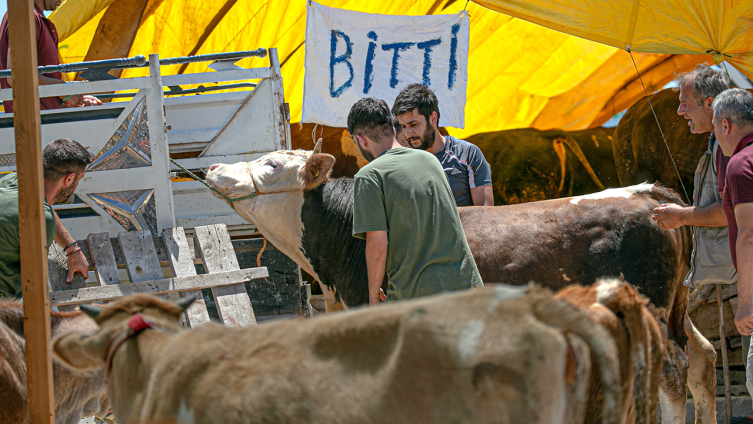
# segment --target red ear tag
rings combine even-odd
[[[148,328],[152,328],[152,325],[145,320],[141,315],[137,313],[137,314],[133,315],[129,321],[128,324],[129,327],[134,334],[137,334],[144,330]]]

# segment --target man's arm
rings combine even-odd
[[[723,210],[721,202],[715,202],[706,206],[700,207],[688,206],[690,207],[683,207],[676,204],[669,204],[654,209],[652,219],[658,223],[661,229],[666,230],[677,228],[684,225],[688,225],[700,227],[723,227],[728,225]]]
[[[475,187],[470,189],[473,202],[474,206],[494,206],[493,190],[491,185],[484,185],[479,187]]]
[[[370,232],[366,232],[366,256],[368,276],[369,298],[369,305],[376,305],[379,303],[381,287],[383,282],[385,273],[388,242],[388,235],[387,231],[374,231]]]
[[[102,105],[102,102],[97,98],[93,96],[77,94],[73,94],[65,103],[64,106],[68,107],[87,106]],[[48,77],[42,74],[39,74],[39,85],[45,85],[62,84],[66,82],[55,78]],[[10,49],[9,47],[7,58],[7,68],[11,70],[11,62]],[[12,77],[8,77],[7,80],[8,85],[12,87]]]
[[[67,257],[68,273],[66,280],[67,284],[71,282],[75,273],[77,272],[82,274],[86,279],[88,276],[88,269],[89,265],[82,252],[79,251]],[[57,232],[55,240],[61,247],[67,246],[74,241],[55,212],[53,210],[53,215]],[[66,254],[80,248],[76,244],[68,248]]]
[[[738,275],[738,296],[739,302],[737,312],[735,318],[735,324],[741,335],[750,335],[753,330],[753,203],[741,203],[736,206],[734,210],[736,220],[738,224],[738,235],[736,243],[736,260]]]

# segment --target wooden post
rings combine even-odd
[[[38,88],[36,29],[33,14],[34,7],[33,0],[8,0],[8,13],[12,74],[15,142],[19,187],[19,225],[21,270],[24,316],[24,330],[26,343],[27,387],[32,424],[54,424],[54,410],[52,368],[50,353],[50,327],[47,255],[43,192],[43,179],[41,145],[41,124]]]
[[[719,308],[720,330],[720,342],[722,354],[723,374],[724,382],[726,423],[730,424],[732,419],[732,410],[730,388],[729,363],[728,358],[726,332],[725,329],[723,309],[723,301],[721,293],[721,285],[716,283],[716,291]]]

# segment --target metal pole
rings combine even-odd
[[[722,352],[724,385],[725,395],[726,424],[730,424],[732,417],[732,410],[730,388],[730,384],[729,367],[727,345],[726,335],[723,310],[723,302],[721,292],[721,285],[716,283],[716,289],[717,299],[719,306],[720,343]]]
[[[34,7],[33,0],[8,0],[8,15],[11,61],[14,76],[12,80],[15,142],[19,189],[19,221],[20,255],[24,318],[24,331],[27,371],[27,388],[31,422],[35,424],[54,424],[54,409],[52,367],[50,352],[50,306],[49,301],[46,233],[43,194],[43,173],[41,147],[41,125],[38,84],[36,36],[36,30],[33,14]]]

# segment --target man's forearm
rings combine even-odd
[[[486,185],[477,187],[470,189],[471,193],[472,199],[474,206],[494,206],[494,201],[493,190],[491,185]]]
[[[367,239],[365,255],[366,255],[369,293],[369,304],[374,305],[378,304],[380,295],[380,289],[384,280],[386,265],[387,243],[386,236],[383,238],[377,235],[371,235],[367,234]]]
[[[753,301],[753,231],[746,231],[739,235],[736,244],[736,260],[738,275],[738,297],[741,304],[750,305]]]
[[[75,240],[70,235],[65,227],[62,223],[57,214],[53,210],[53,215],[56,228],[56,234],[55,241],[63,248]]]
[[[716,202],[709,205],[701,207],[688,207],[683,220],[684,224],[699,227],[724,227],[728,225],[721,202]]]

